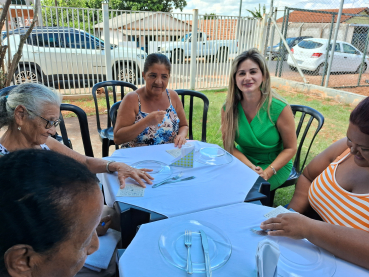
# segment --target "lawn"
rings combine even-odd
[[[348,105],[338,103],[328,99],[323,99],[308,95],[304,95],[299,93],[283,91],[278,91],[279,94],[286,99],[289,104],[296,104],[309,106],[317,110],[322,113],[325,119],[324,126],[317,136],[310,151],[308,162],[316,155],[325,149],[335,141],[345,136],[348,124],[348,120],[352,107]],[[207,142],[222,146],[220,127],[220,111],[226,97],[226,90],[212,90],[202,91],[208,98],[210,102],[207,121]],[[202,100],[195,99],[194,104],[194,120],[193,125],[194,139],[201,139],[202,106],[203,108]],[[288,204],[293,194],[294,186],[277,190],[274,203],[275,206]],[[89,116],[95,114],[93,100],[81,100],[77,101],[63,101],[69,103],[82,107]],[[99,104],[101,112],[104,112],[106,108],[104,98],[101,98]],[[307,151],[307,147],[305,142],[303,150]],[[185,107],[189,106],[187,101]],[[295,121],[298,122],[298,116]],[[308,140],[312,137],[308,136]],[[188,114],[188,109],[185,113]]]

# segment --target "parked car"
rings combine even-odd
[[[292,52],[298,64],[301,69],[316,74],[322,74],[327,52],[331,50],[332,44],[327,41],[329,39],[311,38],[302,40],[299,44],[292,48]],[[342,73],[350,72],[359,73],[364,54],[361,52],[351,44],[343,41],[336,41],[334,57],[331,67],[331,72],[344,72]],[[291,57],[289,55],[287,62],[291,70],[296,70],[296,68]],[[368,65],[368,61],[365,57],[362,72],[366,71]]]
[[[68,83],[75,83],[92,85],[98,81],[106,80],[105,47],[103,41],[84,31],[72,28],[46,27],[38,27],[33,30],[27,39],[22,52],[22,56],[15,74],[14,83],[35,82],[47,84]],[[137,82],[137,75],[140,75],[147,54],[143,51],[139,49],[126,47],[122,48],[112,45],[110,50],[111,52],[111,64],[107,66],[111,68],[113,74],[113,78],[135,83]],[[12,31],[9,37],[9,42],[5,37],[4,44],[9,45],[9,49],[12,55],[17,51],[21,35],[25,33],[28,28],[20,28],[20,29]]]
[[[216,59],[223,62],[228,60],[229,55],[237,52],[237,40],[208,40],[207,34],[199,31],[197,41],[197,53],[196,57],[204,57],[210,60]],[[178,41],[172,41],[164,43],[158,45],[156,51],[164,54],[174,63],[182,63],[185,58],[191,58],[191,49],[192,33],[187,33]]]
[[[294,37],[286,38],[286,41],[290,49],[292,48],[304,39],[308,38],[312,38],[312,36],[301,36],[297,37]],[[271,58],[272,60],[280,55],[280,43],[278,43],[271,48],[270,46],[268,47],[267,48],[267,57],[269,57],[269,53],[271,54]],[[288,52],[283,42],[282,43],[282,56],[283,54],[285,61],[287,58]]]

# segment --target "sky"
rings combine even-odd
[[[199,14],[206,14],[214,13],[218,15],[231,16],[238,16],[239,14],[240,1],[242,1],[242,11],[241,16],[250,16],[250,13],[246,9],[253,10],[258,7],[259,3],[263,6],[265,3],[268,13],[271,0],[261,0],[257,1],[253,0],[187,0],[187,5],[182,12],[191,14],[193,9],[199,9]],[[291,5],[291,1],[292,0],[274,0],[274,6],[279,9],[283,10],[285,6],[298,8],[313,9],[338,9],[340,5],[340,0],[298,0],[292,1],[295,4]],[[369,7],[369,0],[344,0],[344,8],[363,7]],[[174,12],[180,12],[180,10],[174,10]]]

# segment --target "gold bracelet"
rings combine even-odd
[[[273,166],[272,165],[268,166],[273,170],[273,174],[276,175],[277,173],[277,172]]]

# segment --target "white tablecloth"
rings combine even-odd
[[[153,189],[149,184],[145,190],[144,197],[116,197],[119,188],[117,176],[114,174],[99,174],[97,175],[104,187],[105,198],[108,206],[112,206],[115,201],[118,201],[150,210],[163,215],[170,217],[237,203],[242,203],[258,177],[256,173],[234,157],[232,162],[226,165],[212,166],[194,162],[194,168],[173,167],[174,174],[183,171],[183,177],[196,176],[194,180],[173,184],[169,184]],[[163,162],[169,164],[174,158],[165,151],[174,148],[174,144],[164,144],[164,145],[140,147],[134,148],[116,150],[111,157],[105,159],[118,161],[126,163],[130,165],[136,162],[146,160],[154,160]],[[215,145],[196,141],[190,142],[195,145],[195,149],[199,149],[203,147],[220,147]]]
[[[136,236],[122,256],[119,262],[119,267],[120,277],[173,276],[188,276],[186,272],[171,265],[163,258],[160,252],[158,243],[161,233],[175,224],[188,220],[195,220],[208,222],[218,227],[227,235],[231,242],[232,246],[232,253],[230,258],[224,266],[217,270],[213,271],[213,276],[224,277],[229,277],[256,276],[256,266],[255,255],[257,247],[259,241],[267,237],[255,234],[249,230],[252,227],[257,226],[266,219],[262,216],[273,208],[247,203],[241,203],[185,215],[159,221],[142,225]],[[340,259],[336,258],[337,267],[334,277],[363,276],[369,276],[369,271]],[[191,276],[205,276],[205,274],[195,273]]]

